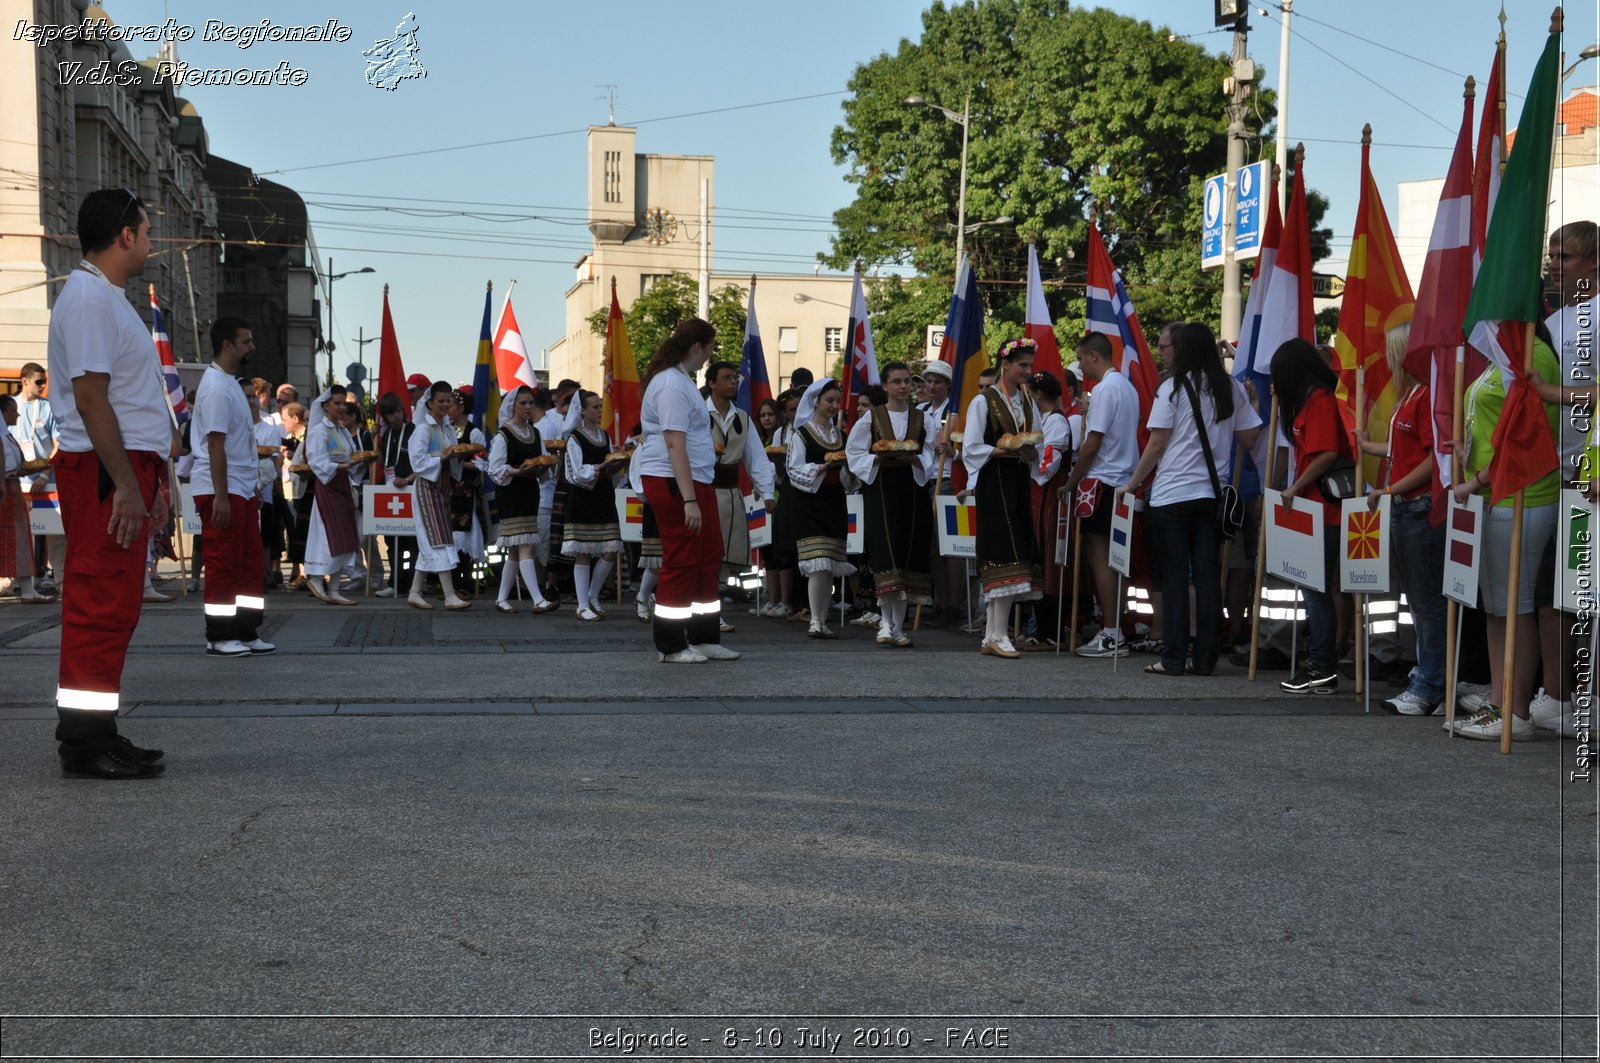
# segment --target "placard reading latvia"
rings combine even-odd
[[[1465,505],[1457,505],[1452,495],[1449,502],[1445,525],[1445,543],[1443,577],[1443,593],[1449,598],[1470,608],[1476,608],[1478,597],[1478,574],[1485,517],[1485,504],[1482,496],[1474,495],[1469,497]]]
[[[1299,586],[1318,591],[1326,590],[1324,551],[1325,533],[1323,504],[1295,497],[1286,505],[1281,492],[1269,490],[1264,493],[1264,513],[1266,530],[1267,572]]]
[[[864,538],[864,497],[859,493],[847,495],[847,529],[846,550],[847,554],[861,554],[865,553]]]
[[[417,532],[415,501],[412,487],[395,487],[388,485],[370,485],[363,492],[362,528],[365,534],[404,537],[415,536]]]
[[[1562,492],[1560,500],[1560,518],[1557,543],[1560,553],[1556,576],[1555,606],[1562,611],[1592,614],[1596,603],[1596,593],[1593,542],[1595,508],[1580,491],[1567,489]]]
[[[745,495],[743,500],[749,537],[749,545],[753,549],[769,546],[772,539],[772,521],[764,502],[751,495]]]
[[[954,496],[941,495],[936,498],[937,516],[938,552],[945,557],[976,558],[976,506],[969,502],[958,502]]]
[[[615,499],[622,541],[626,543],[639,543],[643,540],[644,499],[630,488],[620,487],[615,492]]]
[[[1340,588],[1342,592],[1363,594],[1384,593],[1390,591],[1390,555],[1389,550],[1391,513],[1390,496],[1381,497],[1377,511],[1370,510],[1365,497],[1346,499],[1341,504],[1341,526],[1342,546],[1340,569]]]
[[[1125,577],[1131,577],[1131,548],[1133,529],[1134,498],[1131,494],[1114,500],[1109,531],[1108,563],[1111,569]]]

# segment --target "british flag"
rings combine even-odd
[[[184,390],[176,368],[172,343],[166,329],[153,284],[149,291],[151,306],[151,326],[152,336],[166,386],[169,402],[174,413],[181,416],[188,412]]]

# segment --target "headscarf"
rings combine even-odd
[[[514,422],[516,400],[522,389],[526,388],[531,391],[535,390],[525,385],[520,385],[509,394],[503,397],[499,406],[496,431]],[[530,423],[536,428],[537,421]]]
[[[821,392],[827,385],[832,384],[837,388],[839,383],[827,377],[814,382],[807,387],[800,400],[796,411],[794,428],[797,428],[811,421]]]
[[[583,397],[583,389],[580,388],[572,394],[567,412],[561,430],[561,439],[569,438],[581,422],[582,418]]]
[[[331,399],[333,392],[331,387],[323,391],[313,402],[309,411],[307,423],[307,433],[309,434],[325,417],[324,403]]]

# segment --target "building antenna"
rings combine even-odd
[[[596,86],[606,90],[606,95],[595,99],[605,99],[608,103],[608,126],[615,126],[617,95],[618,86],[614,84],[602,84]]]

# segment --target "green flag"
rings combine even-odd
[[[1468,336],[1479,321],[1536,321],[1540,315],[1541,268],[1545,249],[1545,228],[1560,70],[1560,33],[1551,33],[1536,65],[1488,231],[1484,257],[1467,306],[1463,329]]]

